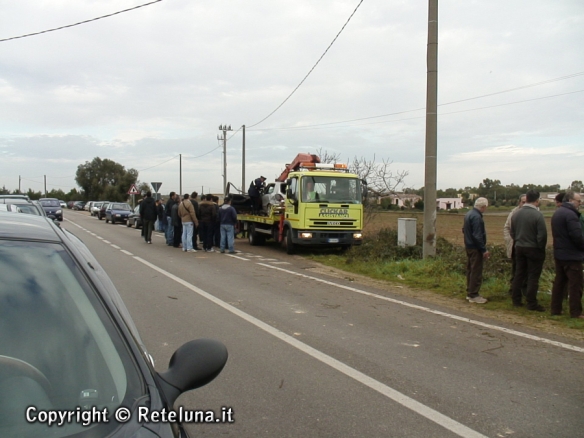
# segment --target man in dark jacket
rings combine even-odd
[[[166,242],[167,245],[172,246],[174,238],[174,228],[172,218],[172,208],[175,202],[175,198],[176,192],[170,191],[169,198],[166,204],[164,216],[167,223],[166,234],[165,232]]]
[[[217,215],[214,203],[212,201],[213,196],[211,194],[207,194],[205,200],[199,203],[199,209],[200,213],[199,224],[203,237],[203,250],[207,252],[214,252],[213,247],[213,227],[216,221]]]
[[[583,273],[584,247],[584,238],[580,218],[579,208],[581,203],[581,195],[570,191],[565,194],[563,203],[556,211],[552,217],[551,223],[553,240],[555,267],[555,278],[552,290],[551,309],[551,315],[560,315],[562,311],[563,292],[566,284],[568,284],[570,317],[575,318],[583,318],[581,298],[584,280]]]
[[[260,176],[260,177],[254,180],[251,184],[248,190],[248,194],[252,202],[252,213],[255,214],[259,213],[262,209],[261,200],[261,192],[264,186],[264,183],[266,179],[264,176]]]
[[[540,194],[534,190],[529,190],[526,194],[526,203],[511,217],[511,234],[514,244],[516,263],[516,270],[512,286],[512,300],[514,306],[522,306],[522,294],[521,289],[527,279],[526,297],[527,309],[541,312],[546,309],[537,303],[537,295],[540,277],[545,259],[547,240],[547,231],[543,214],[538,210]]]
[[[237,213],[234,207],[231,206],[231,197],[227,196],[224,201],[224,203],[219,210],[220,222],[220,252],[224,254],[226,246],[230,254],[235,253],[234,246],[234,228],[237,222]]]
[[[199,204],[197,200],[196,199],[198,196],[198,192],[194,191],[191,195],[190,200],[194,208],[196,217],[198,218],[200,217]],[[192,241],[193,247],[194,250],[199,251],[200,249],[198,246],[199,227],[198,224],[194,226],[193,233],[193,237]]]
[[[151,244],[151,237],[158,214],[155,200],[153,199],[150,190],[146,194],[146,198],[140,203],[139,212],[142,222],[144,231],[144,235],[145,241],[149,244]]]
[[[466,272],[467,284],[467,295],[466,299],[471,303],[484,304],[488,300],[479,295],[482,283],[483,261],[489,258],[490,254],[486,248],[486,233],[483,218],[483,214],[486,210],[488,206],[488,199],[481,197],[475,201],[474,208],[465,215],[463,229],[464,239],[467,257],[467,268]]]

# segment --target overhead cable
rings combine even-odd
[[[295,93],[308,77],[320,62],[337,39],[346,26],[352,18],[364,0],[360,0],[359,4],[356,7],[340,30],[324,52],[317,61],[314,65],[302,80],[290,94],[285,98],[283,102],[279,105],[270,113],[265,117],[256,123],[249,126],[251,128],[258,125],[267,119],[271,116],[288,101],[289,98]]]
[[[3,42],[33,36],[51,32],[60,30],[88,23],[123,13],[154,4],[163,1],[161,0],[155,0],[150,2],[130,8],[122,10],[112,13],[94,18],[92,19],[86,20],[72,24],[50,29],[46,30],[23,35],[1,39],[0,38],[0,42]]]

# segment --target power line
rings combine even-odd
[[[46,30],[18,36],[1,39],[0,38],[0,42],[2,42],[33,36],[51,32],[60,30],[84,24],[106,18],[126,12],[154,4],[163,1],[161,0],[154,0],[154,1],[137,6],[94,18],[76,23],[59,27]]]
[[[298,89],[304,82],[320,62],[337,39],[346,26],[352,18],[364,0],[360,0],[359,4],[356,7],[340,30],[324,52],[314,65],[302,80],[296,87],[284,100],[284,101],[269,114],[261,120],[255,124],[248,126],[251,128],[258,125],[267,119],[276,112],[279,108],[283,106],[287,101]]]
[[[157,167],[170,161],[174,159],[180,155],[177,155],[167,160],[156,165],[150,167],[137,171],[140,172],[151,169],[155,167]]]
[[[309,125],[275,128],[262,128],[250,129],[256,131],[283,130],[300,130],[308,128],[318,127],[367,120],[412,112],[425,110],[425,107],[415,109],[402,111],[391,113],[348,120]],[[578,72],[572,74],[550,79],[536,83],[517,87],[510,89],[473,97],[440,104],[437,106],[445,106],[457,103],[473,100],[523,89],[537,86],[549,83],[584,75],[584,72]],[[412,120],[410,119],[399,119],[402,120]]]

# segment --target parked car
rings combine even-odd
[[[76,201],[68,201],[67,203],[67,207],[68,209],[72,209]]]
[[[91,212],[91,208],[94,202],[97,202],[95,201],[89,201],[84,205],[83,210],[90,212]]]
[[[84,201],[75,201],[72,207],[73,210],[82,211],[84,207],[85,203]]]
[[[20,213],[22,212],[20,208],[14,204],[0,204],[0,212],[9,212]]]
[[[67,203],[65,201],[61,200],[59,200],[59,202],[62,208],[67,208]]]
[[[117,222],[127,222],[129,216],[132,211],[130,205],[126,203],[114,202],[110,202],[106,208],[105,213],[105,223],[111,222],[113,225]]]
[[[0,205],[6,205],[10,204],[14,205],[19,208],[22,213],[29,214],[46,217],[46,213],[38,201],[28,201],[24,199],[18,198],[0,198]]]
[[[165,422],[143,422],[137,411],[146,407],[150,413],[170,411],[181,393],[204,385],[213,380],[223,369],[228,356],[225,346],[218,341],[203,339],[189,341],[176,350],[166,371],[157,372],[126,307],[110,279],[88,249],[78,238],[43,218],[22,214],[0,213],[0,361],[2,390],[0,394],[0,437],[23,437],[95,437],[99,436],[120,437],[171,437],[186,436],[182,425]],[[40,415],[60,412],[74,414],[60,425],[50,425]],[[123,422],[114,413],[121,408],[129,414],[129,421]],[[85,413],[89,413],[90,423],[85,425]],[[103,412],[102,417],[96,417],[96,412]]]
[[[286,194],[287,182],[275,182],[267,185],[263,191],[262,200],[262,207],[264,211],[268,214],[272,206],[280,206],[281,202],[286,199]]]
[[[54,198],[42,198],[38,200],[40,201],[42,207],[45,211],[48,217],[53,219],[57,219],[59,221],[63,221],[63,213],[62,208],[58,199]]]
[[[93,202],[89,211],[91,216],[96,216],[99,211],[100,210],[103,203],[102,201],[96,201],[94,202]]]
[[[19,199],[30,200],[29,196],[28,195],[18,194],[2,194],[1,196],[0,194],[0,199]]]
[[[142,227],[142,220],[140,216],[139,211],[140,205],[139,205],[134,208],[134,209],[132,213],[128,216],[128,219],[126,224],[129,228],[133,226],[137,229]]]
[[[110,202],[108,201],[104,201],[101,206],[100,209],[97,214],[98,219],[101,220],[105,218],[105,212]]]

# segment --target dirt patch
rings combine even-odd
[[[456,298],[450,298],[427,291],[411,288],[405,285],[400,285],[386,281],[372,279],[368,277],[327,266],[311,261],[312,267],[306,268],[310,271],[335,278],[350,279],[353,284],[360,284],[372,287],[398,295],[410,297],[434,304],[460,312],[498,320],[518,328],[528,328],[571,339],[584,341],[584,331],[576,329],[572,330],[560,326],[553,321],[537,319],[537,316],[527,317],[513,313],[499,310],[492,311]]]

